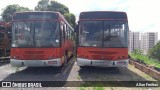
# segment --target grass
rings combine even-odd
[[[159,90],[160,89],[158,86],[157,88],[153,87],[78,87],[78,89],[76,90]],[[73,90],[75,90],[74,88]]]
[[[78,75],[77,78],[79,80],[82,78]]]
[[[157,60],[152,59],[145,55],[137,54],[132,54],[134,53],[130,54],[131,58],[145,62],[146,64],[150,66],[154,66],[158,68],[160,68],[160,62]]]
[[[103,87],[93,87],[93,90],[105,90],[105,88]]]
[[[16,72],[19,72],[19,68],[17,66],[16,68]]]
[[[79,87],[79,89],[77,90],[105,90],[105,87]]]
[[[85,83],[80,85],[80,87],[88,87],[92,86],[99,87],[104,87],[106,85],[102,83],[98,83],[97,81],[97,83],[87,82]]]

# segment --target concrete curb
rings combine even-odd
[[[144,72],[152,77],[157,80],[160,81],[160,72],[157,71],[144,65],[134,61],[131,59],[129,60],[129,64],[133,65],[134,67],[142,71],[143,72]]]

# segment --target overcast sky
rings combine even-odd
[[[158,32],[159,38],[160,41],[160,5],[160,0],[55,0],[67,6],[68,7],[70,12],[76,15],[76,18],[78,18],[79,13],[83,11],[99,11],[97,10],[104,11],[123,11],[127,12],[128,15],[129,27],[131,31],[146,32]],[[2,8],[4,8],[8,5],[14,4],[18,4],[21,6],[27,7],[31,9],[35,9],[34,8],[37,4],[39,0],[0,0],[1,3],[0,8],[0,13],[2,12]]]

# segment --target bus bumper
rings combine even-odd
[[[21,67],[25,66],[34,67],[41,67],[45,66],[43,67],[48,66],[57,66],[57,67],[62,65],[61,62],[61,58],[56,58],[58,59],[43,60],[22,60],[10,59],[11,64],[12,66]]]
[[[93,66],[106,67],[127,67],[128,65],[129,59],[119,60],[113,60],[115,61],[111,60],[94,60],[79,58],[77,58],[77,65],[80,66]]]

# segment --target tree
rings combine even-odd
[[[135,54],[141,55],[142,51],[141,51],[138,49],[134,49],[133,54],[134,54],[137,55]]]
[[[22,7],[16,4],[12,4],[14,5],[9,5],[3,9],[3,11],[1,15],[2,15],[2,20],[6,22],[10,22],[12,20],[12,16],[15,12],[28,11],[32,11],[28,9],[30,8],[24,7]]]
[[[50,5],[49,4],[49,0],[43,0],[39,1],[37,6],[35,7],[35,11],[48,11],[48,9]]]
[[[57,2],[57,1],[42,0],[40,0],[35,8],[35,11],[51,11],[60,12],[65,18],[72,27],[76,26],[75,25],[75,15],[71,13],[69,13],[69,10],[67,6],[66,8],[66,6],[62,4]]]
[[[150,49],[148,53],[150,57],[156,59],[160,61],[160,40],[154,47]]]
[[[70,13],[70,18],[71,16],[70,20],[71,22],[71,26],[75,27],[76,23],[75,24],[76,19],[74,14]]]
[[[69,24],[73,27],[75,26],[75,15],[71,13],[67,13],[65,14],[64,15],[65,19],[67,20]]]

